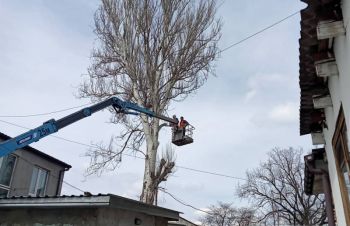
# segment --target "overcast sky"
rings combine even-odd
[[[174,104],[171,109],[170,115],[174,113],[185,116],[196,128],[193,144],[176,148],[178,171],[163,185],[171,193],[184,202],[199,208],[204,208],[219,201],[229,202],[239,206],[244,204],[235,197],[235,186],[242,181],[236,179],[210,175],[184,169],[184,167],[230,175],[234,177],[245,177],[246,170],[256,167],[266,159],[266,153],[274,147],[302,147],[306,151],[312,148],[310,137],[299,137],[298,43],[300,15],[298,14],[270,29],[222,53],[216,64],[217,77],[211,77],[205,85],[196,93],[183,102]],[[0,79],[0,116],[28,115],[49,112],[87,104],[90,100],[76,98],[78,85],[86,78],[86,72],[90,62],[89,56],[95,40],[93,32],[93,15],[100,1],[68,0],[55,1],[51,0],[0,0]],[[51,137],[47,137],[32,146],[72,165],[72,169],[66,173],[64,180],[83,190],[93,193],[111,193],[137,199],[141,189],[143,172],[143,161],[132,157],[124,156],[122,165],[114,172],[107,172],[99,176],[84,177],[84,171],[90,162],[84,155],[88,147]],[[226,0],[222,4],[218,12],[224,23],[220,47],[224,48],[256,32],[305,7],[300,1],[263,0],[250,0],[240,1]],[[112,134],[117,134],[121,127],[108,124],[109,114],[106,110],[74,124],[58,132],[57,136],[86,144],[108,141]],[[43,116],[18,118],[0,117],[1,120],[26,127],[33,128],[52,118],[58,119],[74,111],[66,112]],[[182,205],[165,194],[160,194],[160,205],[183,212],[185,217],[196,222],[201,215],[193,209]],[[0,121],[0,131],[14,137],[26,130]],[[160,149],[170,141],[170,130],[162,131]],[[64,184],[63,194],[81,194],[78,190]]]

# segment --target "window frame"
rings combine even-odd
[[[10,193],[13,180],[14,174],[15,169],[16,169],[18,157],[17,156],[13,154],[8,154],[13,157],[14,157],[15,161],[14,159],[14,164],[12,170],[10,179],[9,184],[9,185],[0,184],[0,188],[6,190],[7,190],[7,196],[5,197],[8,197]]]
[[[45,171],[46,172],[46,176],[45,181],[43,194],[42,196],[45,196],[46,194],[48,182],[50,176],[50,172],[49,170],[44,168],[34,164],[32,173],[31,177],[31,181],[32,179],[34,171],[34,169],[38,169],[38,171],[37,175],[39,175],[40,170],[41,171]],[[38,189],[38,176],[37,176],[35,184],[34,192],[36,193],[31,193],[31,182],[30,183],[28,193],[28,195],[32,196],[37,197],[38,195],[36,194]],[[40,196],[42,195],[39,195]]]
[[[338,176],[340,189],[344,212],[347,225],[350,225],[350,194],[346,186],[346,183],[344,178],[344,174],[343,170],[345,165],[348,175],[348,180],[350,180],[350,157],[348,144],[347,129],[344,112],[341,105],[336,122],[334,134],[332,140],[332,144],[333,152],[335,160],[336,168]],[[340,157],[344,157],[341,160]],[[340,151],[339,149],[340,146]]]

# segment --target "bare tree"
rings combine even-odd
[[[251,201],[254,206],[259,209],[263,217],[260,219],[275,225],[274,223],[287,223],[293,225],[319,225],[324,223],[326,216],[324,195],[319,195],[307,196],[304,192],[303,180],[304,172],[304,167],[302,161],[302,156],[303,150],[291,148],[285,149],[275,148],[268,154],[269,158],[266,162],[261,163],[259,167],[253,170],[247,171],[247,182],[238,187],[238,195]]]
[[[254,209],[245,207],[242,207],[237,209],[237,219],[236,221],[238,226],[246,226],[255,225],[256,217],[256,212]]]
[[[207,214],[201,219],[202,225],[207,226],[233,226],[235,222],[236,218],[236,214],[237,210],[230,205],[232,204],[219,202],[217,206],[212,205],[209,208],[208,214]]]
[[[214,73],[213,63],[217,58],[219,50],[217,45],[221,35],[221,21],[215,19],[216,9],[216,0],[199,1],[191,0],[173,0],[169,1],[153,0],[103,0],[95,15],[95,32],[98,38],[97,44],[92,53],[92,64],[88,71],[89,79],[84,82],[80,89],[81,97],[89,97],[95,102],[115,95],[125,100],[133,101],[139,105],[148,107],[157,114],[166,114],[168,108],[172,101],[181,101],[203,85],[209,75]],[[148,203],[154,203],[155,189],[157,181],[156,165],[159,131],[166,124],[160,124],[159,119],[149,118],[144,115],[134,118],[124,116],[112,115],[111,123],[122,123],[125,129],[118,135],[113,138],[107,147],[102,144],[95,150],[91,150],[87,153],[91,158],[91,164],[88,173],[98,173],[106,169],[113,170],[121,161],[121,154],[126,151],[138,152],[143,153],[145,160],[144,180],[141,201]]]
[[[220,202],[219,201],[217,206],[213,205],[209,207],[209,211],[205,211],[207,212],[207,214],[199,220],[201,221],[203,226],[245,226],[254,225],[253,221],[255,220],[255,212],[253,209],[244,207],[240,208],[236,208],[232,206],[232,204]]]

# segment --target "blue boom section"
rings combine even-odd
[[[106,100],[91,106],[78,111],[56,121],[57,120],[52,119],[44,123],[43,125],[15,137],[4,142],[0,143],[0,158],[18,149],[22,148],[47,136],[58,131],[59,130],[84,118],[89,116],[96,112],[112,106],[117,109],[122,113],[138,115],[140,113],[146,114],[148,116],[158,118],[171,123],[177,123],[173,119],[165,116],[155,114],[154,112],[146,108],[141,107],[134,103],[122,100],[116,97],[113,97]],[[128,110],[132,110],[131,112]]]
[[[34,142],[36,142],[40,139],[53,133],[57,132],[57,129],[55,125],[55,120],[51,120],[38,127],[20,135],[16,137],[6,141],[0,144],[0,157],[2,157],[20,148],[22,148]]]

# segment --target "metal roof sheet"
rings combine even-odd
[[[73,195],[69,196],[64,195],[62,196],[45,196],[41,197],[23,196],[3,198],[0,198],[0,209],[29,208],[64,208],[68,207],[73,208],[95,208],[102,207],[113,208],[137,212],[143,213],[148,215],[152,215],[162,217],[173,220],[178,220],[180,212],[161,207],[148,204],[144,203],[131,199],[111,194],[98,194],[96,195],[83,195],[77,196]]]

